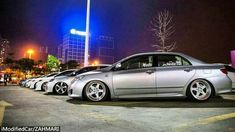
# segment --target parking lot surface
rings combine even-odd
[[[91,102],[71,99],[65,95],[63,96],[55,95],[51,94],[49,95],[43,92],[34,91],[34,90],[17,86],[0,86],[0,100],[2,104],[0,104],[0,120],[3,116],[2,126],[61,126],[61,131],[78,132],[84,131],[91,132],[95,131],[100,132],[107,131],[118,132],[133,131],[137,132],[168,131],[205,131],[209,132],[220,131],[235,131],[235,93],[226,94],[213,98],[206,102],[201,103],[191,102],[185,99],[177,99],[173,98],[169,99],[153,99],[117,100],[102,102]]]

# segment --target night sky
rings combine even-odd
[[[217,62],[230,63],[230,50],[235,50],[235,0],[148,0],[91,0],[91,35],[106,35],[113,36],[117,45],[117,54],[116,58],[119,59],[134,53],[156,50],[150,46],[154,43],[152,33],[150,30],[150,20],[160,11],[166,9],[170,11],[174,16],[174,21],[176,30],[173,38],[177,43],[177,47],[176,52],[182,52],[207,62]],[[0,23],[0,34],[5,38],[9,39],[13,48],[14,48],[16,55],[24,44],[33,42],[39,45],[47,45],[50,47],[55,49],[62,41],[62,35],[67,31],[73,28],[86,31],[85,30],[86,0],[0,0],[0,14],[1,18]]]

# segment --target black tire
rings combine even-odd
[[[84,90],[84,94],[87,100],[95,102],[98,102],[107,100],[109,96],[109,90],[105,84],[103,82],[99,81],[92,81],[90,82],[86,85]],[[92,88],[90,87],[94,87],[94,89],[92,92]],[[94,94],[92,94],[90,93],[94,92]],[[94,95],[96,96],[95,98],[93,95]],[[100,91],[104,90],[103,91],[103,92]],[[97,96],[101,96],[99,97],[97,97]]]
[[[34,88],[32,89],[36,89],[36,87],[37,81],[34,85]]]

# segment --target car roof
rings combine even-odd
[[[128,59],[132,57],[143,55],[149,55],[153,54],[158,55],[178,55],[183,57],[190,61],[192,64],[193,65],[201,65],[206,64],[206,63],[202,61],[187,55],[183,54],[184,53],[172,52],[143,52],[145,53],[140,53],[134,54],[123,59],[117,62],[118,63],[121,61]]]
[[[112,65],[110,64],[99,64],[97,65],[89,65],[85,67],[94,67],[103,66],[107,66],[107,67]]]

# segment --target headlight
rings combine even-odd
[[[43,80],[39,80],[39,82],[41,81]]]
[[[83,76],[77,76],[76,75],[75,80],[81,80],[86,76],[81,75]]]
[[[76,81],[78,80],[82,80],[85,76],[77,76],[71,81],[71,85],[72,84]]]
[[[56,79],[53,79],[49,80],[49,82],[51,82],[55,80]]]

